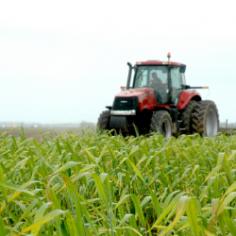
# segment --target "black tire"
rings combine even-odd
[[[100,114],[100,115],[98,119],[97,126],[98,129],[101,130],[107,130],[109,129],[110,115],[110,111],[108,110],[104,111]]]
[[[217,108],[214,102],[209,100],[204,100],[206,101],[202,101],[198,102],[193,112],[192,119],[192,123],[193,131],[200,134],[200,135],[210,137],[217,135],[218,129],[219,131],[219,117]]]
[[[172,134],[172,120],[170,115],[169,112],[162,110],[153,112],[151,120],[150,129],[151,132],[157,132],[163,135],[164,137],[169,138]]]
[[[181,115],[181,119],[182,121],[181,125],[181,129],[180,133],[183,134],[192,134],[194,132],[192,126],[192,119],[194,108],[195,110],[197,106],[197,102],[193,100],[194,101],[190,101],[188,105],[184,110]]]

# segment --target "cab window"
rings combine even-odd
[[[176,68],[171,68],[171,72],[170,70],[171,76],[171,85],[172,89],[171,93],[172,101],[173,103],[177,104],[178,100],[179,93],[181,92],[182,88],[182,87],[185,83],[184,78],[184,73],[182,72],[180,67],[174,67]]]

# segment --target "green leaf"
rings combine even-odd
[[[4,236],[8,235],[6,229],[4,225],[4,223],[1,216],[0,217],[0,236]]]
[[[67,212],[59,209],[57,209],[50,212],[45,215],[44,215],[37,219],[34,223],[29,226],[22,229],[21,233],[25,233],[30,232],[34,235],[36,235],[40,232],[39,231],[43,225],[53,220],[59,216],[63,215]]]

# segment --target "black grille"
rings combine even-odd
[[[136,110],[138,106],[138,98],[136,97],[116,97],[113,104],[113,109],[116,110],[130,110],[134,109]]]

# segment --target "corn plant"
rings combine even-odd
[[[197,135],[166,139],[159,135],[132,137],[113,136],[108,133],[85,133],[79,135],[67,133],[55,136],[46,135],[39,140],[31,138],[27,138],[23,135],[16,137],[2,133],[0,137],[0,236],[11,235],[57,235],[61,236],[78,235],[106,235],[110,236],[157,235],[209,235],[236,235],[236,136],[227,136],[221,135],[214,138],[203,138]]]

